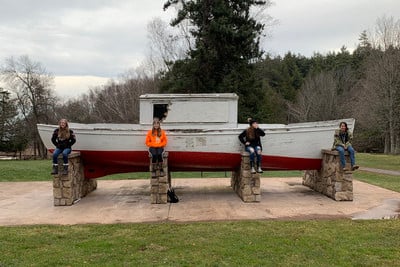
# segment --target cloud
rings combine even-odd
[[[364,30],[373,29],[376,19],[385,15],[397,18],[400,13],[400,1],[394,0],[386,0],[376,1],[362,0],[344,1],[322,0],[321,1],[309,0],[298,1],[294,0],[278,0],[270,10],[272,16],[279,20],[279,24],[272,28],[272,38],[266,41],[264,46],[265,50],[273,53],[282,55],[289,51],[307,56],[311,56],[315,52],[326,53],[330,51],[337,51],[344,45],[351,49],[355,48],[358,42],[359,34]]]
[[[140,1],[136,0],[72,0],[68,1],[56,0],[0,0],[1,13],[0,20],[0,60],[13,56],[28,55],[32,60],[40,62],[48,71],[61,78],[56,78],[56,91],[66,95],[78,88],[86,88],[91,81],[96,85],[101,81],[105,81],[141,64],[148,53],[147,25],[154,17],[160,17],[166,21],[170,21],[176,11],[172,8],[164,12],[162,8],[165,0]],[[282,55],[289,51],[307,56],[311,56],[315,52],[325,53],[338,50],[344,45],[351,49],[357,45],[359,34],[374,27],[377,18],[385,15],[397,18],[400,13],[400,0],[383,0],[379,1],[361,0],[344,1],[330,0],[276,0],[274,5],[266,12],[274,18],[279,20],[279,24],[272,27],[271,37],[264,40],[262,44],[264,51]],[[64,89],[69,83],[72,91]],[[98,79],[92,79],[87,77],[98,77]],[[65,79],[71,79],[70,83]]]
[[[55,79],[54,79],[57,90],[57,96],[62,100],[68,98],[76,98],[80,97],[83,93],[87,93],[88,89],[106,84],[110,79],[102,77],[92,76],[55,76]]]
[[[25,54],[42,63],[49,71],[58,75],[92,75],[104,77],[114,77],[126,70],[136,66],[144,59],[147,48],[147,34],[146,25],[153,18],[157,16],[168,18],[169,14],[162,11],[163,1],[153,1],[144,4],[143,1],[40,1],[20,1],[1,1],[0,5],[5,16],[0,16],[0,39],[2,46],[0,57],[18,56]]]

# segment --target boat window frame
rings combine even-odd
[[[169,104],[167,103],[153,103],[153,118],[157,118],[161,121],[165,120],[168,114],[169,106]]]

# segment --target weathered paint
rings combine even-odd
[[[237,96],[233,94],[202,94],[198,95],[146,95],[141,97],[141,124],[80,124],[70,123],[70,128],[74,130],[78,140],[72,149],[80,152],[85,165],[85,178],[95,178],[114,173],[148,171],[148,149],[145,145],[145,137],[147,132],[151,127],[152,112],[153,104],[168,103],[170,110],[167,117],[162,125],[168,136],[168,144],[165,149],[169,152],[169,170],[174,171],[230,171],[238,168],[240,164],[240,154],[244,149],[237,136],[247,128],[248,124],[237,124]],[[340,120],[319,122],[291,124],[287,125],[279,124],[260,124],[260,128],[266,132],[266,136],[262,137],[263,153],[263,168],[273,170],[296,170],[319,169],[321,162],[321,150],[332,147],[334,131],[339,125]],[[46,147],[52,151],[51,135],[57,126],[38,124],[39,133]],[[215,116],[214,121],[208,119],[216,110],[211,107],[224,101],[228,102],[226,109],[234,115]],[[183,109],[177,108],[180,104],[187,109],[190,102],[198,103],[193,106],[190,117],[184,116]],[[350,129],[354,128],[354,119],[345,119]],[[201,121],[197,123],[186,123],[195,116],[194,121]],[[214,110],[213,112],[204,112],[204,108]],[[173,115],[175,111],[182,115]],[[168,122],[169,115],[173,118]],[[142,109],[146,111],[142,116]],[[178,123],[179,118],[184,121]]]

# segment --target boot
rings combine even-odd
[[[55,175],[58,174],[58,165],[57,164],[53,164],[52,169],[51,175]]]
[[[256,171],[254,167],[254,163],[252,160],[250,163],[251,169],[251,173],[254,174],[256,173]]]
[[[163,162],[159,163],[159,167],[160,173],[159,173],[161,177],[165,175],[163,169],[163,163],[161,163]]]
[[[156,172],[157,168],[157,163],[152,163],[151,177],[154,178],[158,177],[157,176]]]
[[[257,163],[258,168],[257,169],[257,173],[263,173],[263,169],[262,171],[260,162]]]
[[[63,167],[62,175],[68,175],[68,164],[64,164]]]

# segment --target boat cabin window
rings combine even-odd
[[[159,120],[163,120],[167,117],[168,113],[168,104],[154,104],[153,107],[153,118],[158,118]]]

